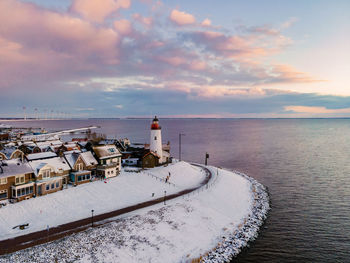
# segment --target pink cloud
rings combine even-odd
[[[207,64],[203,61],[199,60],[195,60],[191,62],[190,65],[190,69],[197,71],[199,71],[203,70],[207,68]]]
[[[179,26],[190,25],[195,23],[196,21],[194,16],[188,13],[183,12],[176,9],[173,9],[170,15],[170,20],[174,23]]]
[[[142,24],[146,26],[146,27],[150,27],[153,23],[153,18],[151,17],[145,17],[137,13],[136,13],[131,17],[137,21]]]
[[[120,34],[124,35],[128,35],[132,33],[133,29],[130,21],[129,21],[125,19],[121,19],[123,20],[118,20],[114,22],[114,26],[115,28]]]
[[[81,15],[85,18],[91,21],[95,22],[102,23],[106,17],[119,9],[123,8],[125,9],[129,8],[131,4],[131,0],[74,0],[70,9],[73,12],[77,13]]]
[[[210,27],[211,25],[211,19],[210,21],[207,17],[206,19],[204,19],[201,23],[202,26],[206,27]]]
[[[280,65],[275,65],[272,67],[271,74],[275,77],[275,81],[278,82],[297,83],[308,83],[326,81],[313,78],[308,74],[307,73],[298,71],[291,66],[287,65],[282,65],[278,64]]]
[[[298,113],[304,113],[321,114],[325,114],[350,113],[350,108],[331,109],[327,109],[326,107],[312,106],[285,106],[284,109],[286,111],[292,111]]]
[[[70,75],[79,72],[86,72],[99,69],[101,64],[108,65],[119,63],[119,51],[120,37],[117,32],[109,28],[97,27],[86,21],[69,15],[43,9],[31,4],[10,0],[4,0],[0,2],[0,24],[7,25],[0,28],[1,62],[6,58],[6,64],[0,63],[0,79],[5,83],[17,82],[24,79],[28,82],[31,80],[53,77],[58,79],[65,74]],[[10,67],[15,74],[6,74]]]

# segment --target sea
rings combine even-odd
[[[191,162],[204,163],[206,153],[209,154],[208,164],[242,172],[256,179],[268,188],[271,201],[271,209],[258,237],[232,262],[350,262],[350,119],[160,119],[163,142],[170,142],[172,156],[179,159],[179,134],[181,134],[181,159]],[[149,143],[151,119],[88,119],[86,120],[40,120],[5,122],[3,123],[23,127],[42,127],[50,131],[85,127],[91,125],[101,126],[96,132],[105,134],[109,138],[129,138],[132,142]]]

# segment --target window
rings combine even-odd
[[[82,179],[82,176],[78,176],[78,181],[79,183]]]
[[[56,188],[60,187],[59,186],[59,181],[57,181],[56,184]]]
[[[33,193],[33,186],[29,186],[31,187],[26,187],[19,189],[15,190],[14,188],[13,190],[12,197],[19,197],[31,194]]]
[[[83,170],[83,164],[82,163],[78,163],[76,166],[76,168],[78,171]]]
[[[46,191],[49,191],[50,189],[50,185],[48,183],[46,186]]]
[[[54,189],[55,187],[55,183],[52,183],[51,185],[51,189]]]
[[[3,184],[7,184],[7,178],[0,178],[0,185]]]
[[[6,199],[7,197],[7,190],[0,190],[0,199]]]
[[[157,136],[156,137],[155,135],[154,140],[157,140]]]
[[[90,178],[91,178],[89,174],[87,175],[86,176],[86,180],[90,180]]]
[[[25,182],[25,175],[20,175],[22,176],[16,176],[15,181],[16,184],[21,184]]]
[[[42,177],[43,179],[50,178],[50,171],[48,168],[47,170],[43,170],[42,173]]]

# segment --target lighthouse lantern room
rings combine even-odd
[[[163,156],[162,149],[162,145],[161,128],[159,125],[159,121],[156,115],[152,122],[151,127],[150,146],[150,151],[154,152],[155,153],[160,157],[160,161],[161,161]]]

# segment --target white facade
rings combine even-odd
[[[150,151],[151,151],[157,154],[157,155],[161,157],[163,156],[162,149],[162,144],[161,129],[151,129],[150,146]]]

